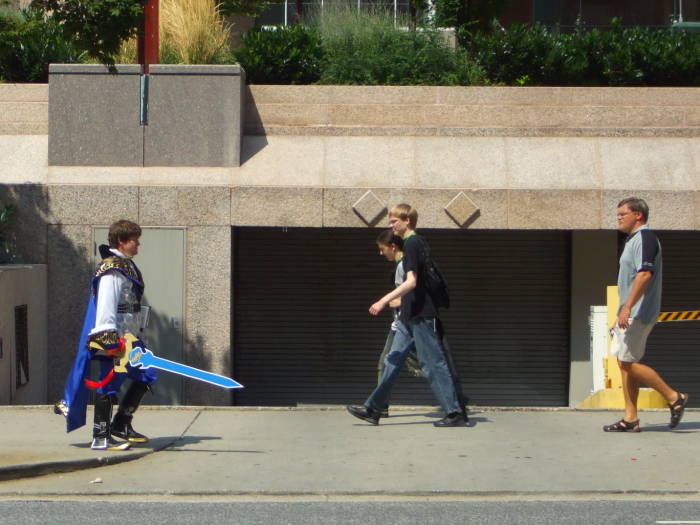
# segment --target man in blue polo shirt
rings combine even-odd
[[[622,200],[617,207],[618,229],[628,235],[619,263],[618,283],[619,307],[616,324],[613,329],[612,351],[617,357],[621,373],[625,407],[624,418],[602,428],[607,432],[640,432],[640,427],[637,412],[637,401],[640,385],[643,383],[656,390],[667,400],[671,413],[669,427],[674,428],[679,424],[688,400],[688,394],[683,394],[671,388],[654,369],[640,362],[645,352],[646,341],[660,314],[662,275],[662,257],[661,246],[657,237],[647,226],[649,210],[645,200],[633,197]]]

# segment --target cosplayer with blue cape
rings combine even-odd
[[[64,389],[64,398],[55,404],[54,411],[66,417],[68,433],[85,425],[89,389],[95,390],[95,405],[92,448],[96,450],[127,450],[131,443],[143,443],[149,441],[146,436],[135,431],[131,423],[144,395],[157,380],[156,369],[165,370],[227,388],[243,388],[240,384],[231,379],[157,357],[148,349],[136,334],[141,334],[146,326],[149,308],[140,306],[145,286],[140,271],[132,259],[138,252],[141,228],[131,221],[121,220],[111,225],[108,236],[109,246],[103,245],[99,247],[102,260],[95,273],[75,360]],[[112,411],[121,387],[128,377],[132,382],[123,397],[112,421]],[[89,378],[91,361],[99,362],[99,377],[96,382]],[[113,436],[123,439],[124,443],[117,442]]]

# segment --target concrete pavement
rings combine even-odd
[[[142,407],[135,420],[136,428],[152,437],[151,442],[124,452],[97,452],[89,449],[89,426],[66,435],[63,417],[53,415],[50,407],[4,407],[0,407],[3,446],[0,458],[0,495],[100,493],[104,494],[291,495],[542,494],[611,494],[646,493],[700,495],[700,419],[696,410],[688,410],[682,424],[672,432],[667,428],[668,411],[643,411],[641,434],[605,434],[600,428],[620,416],[617,411],[526,410],[474,409],[470,414],[471,427],[439,429],[430,424],[440,415],[428,407],[396,410],[376,428],[352,417],[339,407],[282,409],[191,407]],[[105,479],[88,487],[86,479]],[[55,473],[61,473],[61,483],[56,483]]]

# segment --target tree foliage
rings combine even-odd
[[[47,82],[49,64],[53,62],[74,62],[78,60],[79,54],[73,42],[65,37],[58,22],[46,16],[40,11],[33,9],[29,9],[16,13],[0,13],[0,79],[10,82]]]
[[[35,0],[34,5],[41,8],[56,20],[61,23],[66,37],[75,41],[76,45],[90,56],[106,64],[113,65],[113,58],[118,52],[122,42],[137,34],[143,16],[144,6],[141,0]]]
[[[489,31],[493,26],[493,21],[502,13],[509,3],[509,0],[436,0],[435,4],[436,12],[436,24],[440,27],[452,27],[459,28],[463,31]]]
[[[225,15],[232,15],[257,16],[261,14],[267,7],[271,0],[222,0],[220,3],[221,12]]]

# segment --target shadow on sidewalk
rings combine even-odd
[[[667,424],[658,424],[642,425],[641,428],[642,432],[661,432],[684,433],[697,433],[700,428],[700,422],[689,422],[687,423],[680,423],[680,425],[674,429],[670,429]]]

